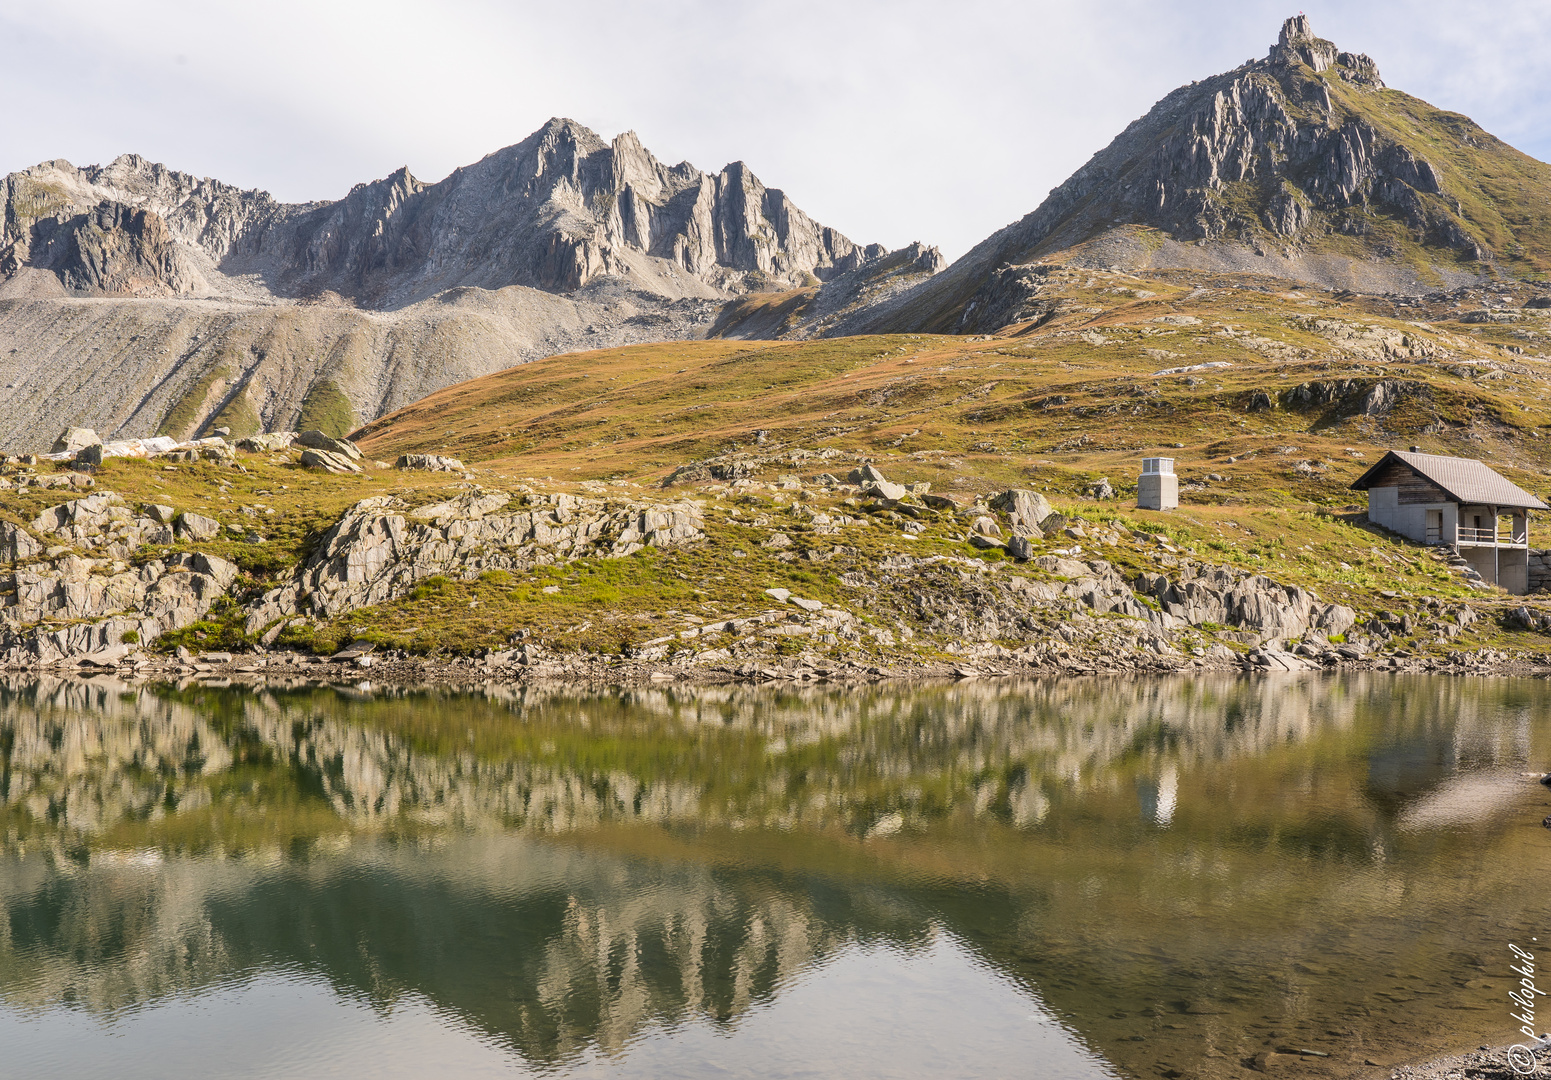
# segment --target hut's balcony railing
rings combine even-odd
[[[1528,547],[1527,529],[1491,528],[1478,528],[1459,526],[1456,543],[1460,545],[1479,546]],[[1428,528],[1428,543],[1443,543],[1440,530]]]

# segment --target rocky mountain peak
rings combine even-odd
[[[1333,43],[1314,34],[1308,16],[1301,14],[1284,21],[1277,43],[1268,54],[1268,62],[1276,68],[1302,64],[1318,74],[1337,68],[1341,76],[1348,80],[1378,87],[1383,85],[1375,62],[1364,54],[1355,54],[1342,51]]]
[[[1463,117],[1384,86],[1375,61],[1317,36],[1306,15],[1286,20],[1266,57],[1174,90],[1098,152],[1023,219],[992,235],[941,273],[848,318],[838,332],[983,332],[1031,317],[1035,265],[1069,263],[1105,268],[1179,268],[1251,274],[1356,291],[1422,294],[1501,274],[1545,275],[1551,268],[1551,167],[1517,152]]]

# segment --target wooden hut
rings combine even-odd
[[[1548,509],[1547,505],[1478,460],[1412,452],[1390,451],[1350,486],[1368,493],[1368,520],[1424,544],[1453,546],[1488,581],[1516,594],[1528,593],[1528,522],[1530,511]]]

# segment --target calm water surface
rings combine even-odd
[[[1508,944],[1551,935],[1550,792],[1525,774],[1551,769],[1551,685],[1541,682],[1361,674],[1336,677],[979,683],[934,688],[674,691],[252,689],[87,682],[0,683],[0,1077],[321,1077],[325,1076],[1246,1078],[1265,1068],[1295,1076],[1388,1076],[1375,1066],[1510,1038]]]

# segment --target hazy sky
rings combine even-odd
[[[333,199],[404,164],[427,182],[528,135],[551,115],[570,116],[609,137],[632,127],[659,158],[713,171],[738,158],[818,220],[862,242],[938,244],[950,258],[1036,206],[1047,192],[1170,89],[1265,54],[1293,6],[1254,0],[1112,0],[1108,2],[857,0],[686,0],[559,2],[269,0],[238,5],[211,0],[0,0],[0,174],[57,156],[88,165],[131,151],[190,172],[272,192],[283,201]],[[1471,116],[1494,133],[1544,161],[1551,148],[1551,0],[1346,1],[1306,7],[1319,35],[1374,57],[1388,84]]]

